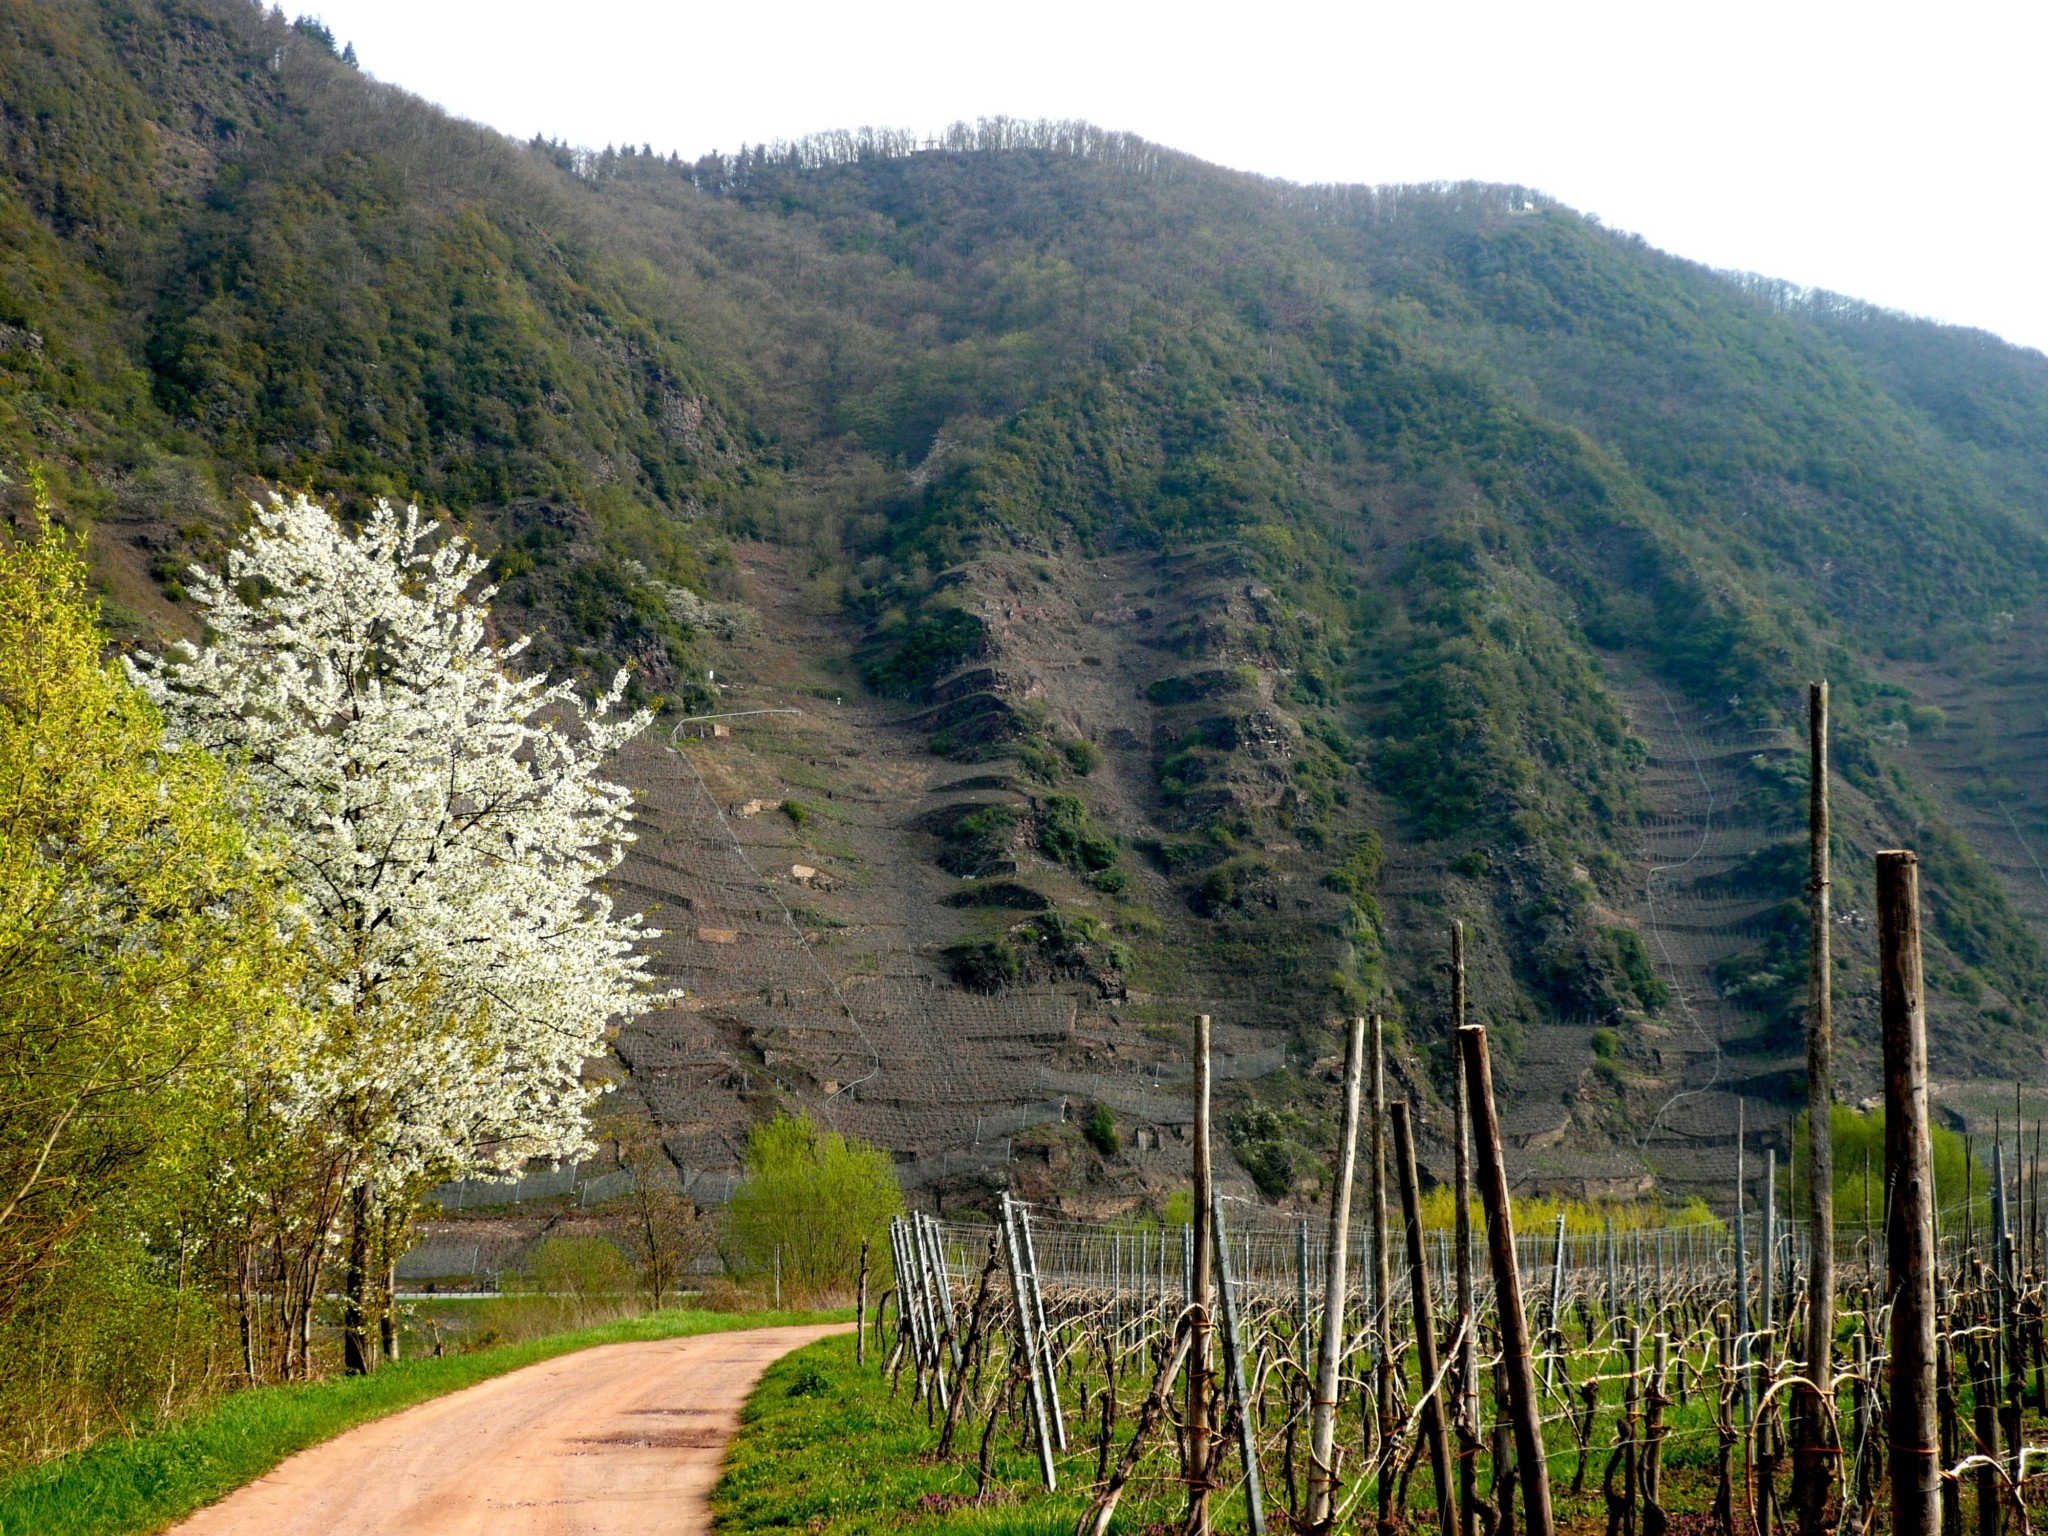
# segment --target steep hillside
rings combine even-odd
[[[11,483],[40,464],[97,540],[113,611],[137,633],[190,625],[179,573],[218,551],[245,496],[275,485],[427,501],[497,551],[508,623],[537,629],[540,660],[596,674],[625,661],[666,718],[778,708],[629,762],[650,820],[622,884],[666,909],[663,961],[693,997],[620,1044],[684,1166],[718,1175],[752,1115],[793,1102],[888,1143],[946,1200],[1006,1178],[1082,1203],[1142,1205],[1173,1178],[1190,1011],[1224,1022],[1232,1145],[1267,1196],[1313,1184],[1327,1137],[1336,1019],[1382,1001],[1416,1094],[1443,1072],[1447,926],[1469,925],[1475,1006],[1504,1039],[1514,1130],[1543,1180],[1593,1189],[1716,1179],[1739,1096],[1766,1125],[1796,1099],[1804,986],[1799,717],[1808,676],[1836,684],[1846,1080],[1860,1094],[1872,1071],[1869,853],[1910,842],[1926,859],[1939,1074],[1956,1099],[2034,1059],[2048,984],[2048,807],[2036,697],[2048,587],[2048,361],[1991,340],[1675,260],[1520,187],[1300,188],[1233,173],[1087,126],[983,122],[934,144],[870,133],[698,161],[507,142],[360,75],[315,33],[236,0],[16,1],[0,18],[0,451]],[[1081,1134],[1096,1103],[1120,1122],[1114,1151]]]

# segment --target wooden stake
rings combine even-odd
[[[1018,1235],[1015,1206],[1008,1192],[1003,1192],[1001,1204],[1003,1234],[1020,1345],[1025,1363],[1023,1369],[1034,1432],[1040,1455],[1042,1475],[1048,1492],[1056,1490],[1053,1442],[1045,1404],[1044,1386],[1038,1366],[1039,1356],[1031,1296]]]
[[[1566,1214],[1561,1208],[1557,1215],[1548,1317],[1549,1333],[1545,1350],[1545,1391],[1554,1390],[1556,1371],[1563,1353],[1564,1345],[1561,1314],[1566,1246]]]
[[[1383,1022],[1380,1010],[1375,1006],[1370,1015],[1371,1122],[1369,1143],[1372,1163],[1370,1185],[1374,1273],[1373,1310],[1373,1350],[1375,1357],[1379,1530],[1382,1536],[1390,1536],[1393,1525],[1394,1377],[1391,1318],[1391,1281],[1386,1194],[1384,1132],[1386,1113]]]
[[[1063,1454],[1068,1450],[1068,1438],[1058,1391],[1053,1339],[1048,1328],[1028,1209],[1020,1203],[1014,1209],[1014,1224],[1021,1248],[1030,1303],[1034,1317],[1038,1360],[1044,1383],[1044,1399],[1054,1447]]]
[[[1228,1252],[1221,1196],[1212,1191],[1211,1215],[1217,1274],[1219,1307],[1229,1388],[1236,1403],[1239,1445],[1247,1502],[1250,1536],[1265,1536],[1265,1521],[1254,1430],[1254,1405],[1249,1399]]]
[[[1456,1412],[1454,1416],[1459,1442],[1459,1478],[1460,1536],[1479,1536],[1479,1498],[1477,1484],[1477,1458],[1481,1445],[1478,1406],[1478,1376],[1470,1201],[1470,1119],[1466,1078],[1456,1042],[1466,1025],[1467,996],[1463,922],[1452,923],[1452,967],[1454,1202],[1456,1321],[1459,1342],[1455,1386]]]
[[[1807,1030],[1808,1201],[1810,1242],[1804,1374],[1814,1386],[1798,1390],[1794,1482],[1800,1536],[1826,1536],[1826,1510],[1832,1477],[1828,1447],[1834,1407],[1831,1390],[1835,1287],[1834,1189],[1832,1143],[1831,873],[1829,780],[1829,688],[1825,679],[1809,687],[1809,992]]]
[[[866,1351],[866,1337],[865,1333],[869,1277],[870,1241],[864,1237],[861,1247],[857,1295],[856,1324],[856,1366],[864,1366]]]
[[[1210,1469],[1213,1449],[1209,1412],[1208,1345],[1212,1255],[1209,1230],[1211,1194],[1210,1121],[1210,1015],[1197,1016],[1195,1035],[1195,1085],[1193,1155],[1193,1221],[1190,1290],[1192,1338],[1189,1363],[1184,1476],[1189,1491],[1185,1528],[1190,1536],[1205,1536],[1209,1528]]]
[[[1452,1474],[1443,1394],[1437,1380],[1440,1368],[1435,1329],[1435,1321],[1419,1202],[1419,1178],[1406,1100],[1390,1105],[1396,1175],[1399,1187],[1409,1271],[1419,1373],[1422,1390],[1428,1394],[1421,1409],[1421,1427],[1429,1449],[1442,1536],[1457,1536],[1457,1508]]]
[[[1932,1220],[1933,1192],[1927,1109],[1926,1048],[1917,859],[1911,851],[1894,850],[1877,854],[1877,895],[1880,949],[1880,1005],[1886,1100],[1887,1282],[1892,1291],[1888,1435],[1890,1456],[1893,1536],[1938,1536],[1940,1524]]]
[[[1468,1025],[1457,1032],[1477,1155],[1480,1190],[1486,1216],[1503,1358],[1501,1364],[1513,1429],[1527,1536],[1553,1536],[1554,1524],[1536,1387],[1515,1247],[1508,1183],[1494,1102],[1485,1028]]]
[[[1325,1286],[1319,1360],[1312,1406],[1307,1511],[1308,1523],[1313,1530],[1325,1527],[1331,1519],[1335,1461],[1334,1438],[1337,1406],[1342,1389],[1341,1364],[1344,1353],[1344,1311],[1348,1278],[1348,1242],[1356,1157],[1356,1143],[1365,1052],[1365,1019],[1353,1018],[1347,1042],[1343,1109],[1326,1253]]]

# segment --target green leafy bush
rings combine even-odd
[[[1105,871],[1116,863],[1119,851],[1115,839],[1091,826],[1085,805],[1076,797],[1068,795],[1051,795],[1040,805],[1037,815],[1036,846],[1047,857],[1085,872]]]
[[[841,1297],[848,1294],[858,1271],[862,1242],[868,1242],[872,1252],[887,1254],[886,1222],[902,1210],[902,1196],[888,1152],[819,1127],[806,1118],[779,1115],[750,1132],[744,1155],[746,1177],[730,1200],[726,1252],[728,1266],[740,1275],[765,1276],[779,1264],[784,1297]]]
[[[1120,1151],[1121,1140],[1113,1111],[1106,1104],[1096,1103],[1083,1124],[1083,1134],[1088,1144],[1105,1157],[1114,1156]]]
[[[972,991],[992,994],[1020,980],[1023,973],[1022,962],[1014,945],[1004,939],[964,941],[948,947],[943,953],[950,977],[959,985]]]
[[[985,627],[979,618],[959,608],[940,607],[915,623],[885,659],[867,666],[862,679],[874,691],[892,697],[912,697],[980,652],[986,643]]]

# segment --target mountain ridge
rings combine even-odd
[[[1971,333],[1663,255],[1524,187],[1295,188],[1081,124],[963,124],[930,150],[902,135],[847,133],[697,160],[509,141],[359,75],[314,34],[237,0],[64,1],[0,15],[0,457],[50,466],[68,516],[92,525],[112,613],[133,634],[191,627],[179,572],[233,535],[239,499],[273,486],[422,499],[493,551],[504,624],[536,630],[538,662],[597,675],[628,662],[639,698],[706,715],[746,697],[804,709],[864,692],[862,742],[917,808],[830,853],[829,820],[742,818],[837,888],[796,893],[830,962],[896,976],[943,1014],[984,997],[1073,1001],[1073,1024],[1034,1070],[1072,1076],[1163,1049],[1175,1018],[1206,998],[1288,1064],[1232,1086],[1225,1108],[1239,1160],[1274,1198],[1315,1177],[1338,1015],[1383,1000],[1417,1095],[1443,1073],[1443,931],[1458,917],[1473,931],[1475,992],[1543,1179],[1718,1178],[1681,1154],[1726,1146],[1735,1091],[1780,1116],[1793,1099],[1804,980],[1797,719],[1809,675],[1835,680],[1843,911],[1867,907],[1867,853],[1917,842],[1927,865],[1937,1073],[1982,1084],[2034,1060],[2048,975],[2027,849],[2048,846],[2048,801],[2024,687],[2048,599],[2048,359]],[[845,1071],[745,1009],[713,1022],[733,1068],[823,1112]],[[1048,1192],[1142,1201],[1167,1173],[1144,1162],[1171,1127],[1138,1122],[1153,1145],[1109,1158],[1042,1126]],[[746,799],[827,808],[823,749],[797,752],[748,727]],[[1871,1075],[1869,936],[1852,925],[1838,940],[1848,1088]],[[1661,1154],[1638,1145],[1659,1104],[1712,1080],[1711,1104]],[[1683,889],[1652,872],[1683,818],[1711,864]],[[752,1086],[706,1088],[721,1121],[770,1107]],[[901,911],[915,942],[859,933],[862,904]],[[1685,755],[1715,794],[1709,815],[1670,786]],[[1703,913],[1681,941],[1644,884]],[[741,964],[693,935],[677,966]],[[913,1128],[892,1145],[922,1158],[947,1151]],[[1712,1052],[1673,1042],[1710,1012]]]

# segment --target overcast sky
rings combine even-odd
[[[926,130],[975,116],[1081,117],[1229,166],[1299,180],[1375,183],[1470,178],[1525,183],[1684,256],[1824,287],[2048,349],[2042,67],[2048,55],[2048,4],[1938,4],[1552,0],[1319,4],[1274,0],[1231,6],[1042,0],[1037,3],[677,3],[667,0],[320,0],[317,11],[375,75],[521,138],[538,133],[580,144],[645,143],[686,156],[830,128],[877,125]]]

